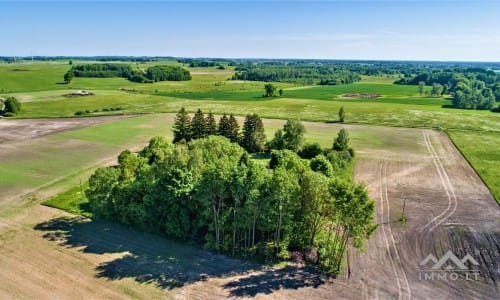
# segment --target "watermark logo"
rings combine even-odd
[[[447,251],[443,256],[438,259],[430,253],[425,259],[420,262],[421,270],[418,278],[423,281],[430,280],[457,280],[460,278],[467,280],[479,280],[480,271],[469,268],[466,264],[470,266],[480,266],[476,259],[467,253],[461,260],[451,251]],[[431,265],[430,268],[427,266]]]

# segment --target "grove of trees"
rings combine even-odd
[[[146,147],[137,153],[125,150],[118,156],[118,166],[98,168],[89,180],[89,187],[85,192],[92,210],[96,217],[112,220],[144,230],[159,233],[174,239],[202,245],[208,249],[229,255],[266,261],[289,259],[291,251],[302,251],[307,248],[315,248],[319,254],[318,263],[330,271],[338,271],[348,242],[361,249],[377,226],[373,221],[374,213],[374,203],[368,196],[366,188],[334,172],[327,157],[320,153],[310,160],[302,158],[291,150],[272,150],[269,166],[253,160],[245,149],[225,136],[209,135],[205,130],[204,137],[187,140],[174,144],[163,137],[154,137]],[[223,127],[230,123],[228,115],[216,131],[211,113],[202,119],[199,109],[191,121],[197,119],[194,124],[204,123],[214,133],[231,132]],[[246,132],[259,132],[259,116],[249,114],[246,119],[240,143],[244,140]],[[187,122],[182,109],[178,116],[179,122]],[[326,152],[338,155],[337,150],[327,148]],[[301,130],[289,130],[300,135]],[[297,128],[296,121],[290,121]],[[174,132],[180,124],[176,123]]]
[[[219,135],[228,138],[231,142],[239,144],[250,153],[261,152],[265,149],[265,141],[266,137],[264,133],[264,127],[261,118],[255,114],[248,114],[244,121],[242,130],[240,133],[240,126],[237,120],[233,114],[227,115],[223,114],[219,122],[218,127],[212,112],[205,117],[204,113],[199,108],[192,120],[184,108],[181,109],[176,116],[173,131],[174,136],[173,143],[186,143],[194,139],[198,139],[213,135]]]
[[[94,64],[73,65],[71,69],[66,74],[64,79],[68,83],[67,76],[72,76],[67,74],[73,74],[74,77],[97,77],[101,78],[114,77],[122,77],[134,82],[143,83],[150,83],[160,81],[179,81],[192,80],[189,71],[177,66],[161,65],[149,67],[144,71],[137,69],[133,69],[129,64],[115,63],[96,63]]]
[[[236,66],[236,73],[232,79],[237,80],[262,81],[269,82],[287,82],[307,84],[311,84],[332,85],[353,83],[361,79],[360,75],[345,68],[339,66],[311,64],[311,63],[272,61],[274,62],[252,63],[241,63]]]
[[[403,77],[394,83],[399,84],[418,85],[420,94],[422,95],[424,85],[433,86],[430,95],[440,97],[444,94],[450,94],[452,97],[452,106],[456,108],[471,109],[494,109],[497,105],[496,101],[500,101],[500,76],[493,71],[475,67],[477,68],[469,68],[450,70],[437,70],[420,73],[414,76]]]

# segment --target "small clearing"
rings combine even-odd
[[[374,99],[379,98],[382,96],[379,94],[359,93],[347,93],[349,94],[344,94],[339,98],[346,99]]]

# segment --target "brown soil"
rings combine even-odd
[[[427,130],[423,130],[415,133],[415,148],[405,153],[389,152],[382,156],[363,155],[356,165],[355,174],[357,179],[365,182],[377,204],[377,219],[381,225],[366,246],[366,252],[362,254],[351,250],[348,257],[350,274],[349,281],[358,292],[357,297],[361,298],[400,299],[496,299],[500,288],[500,274],[498,269],[500,261],[499,247],[500,243],[500,210],[492,196],[476,174],[453,145],[444,133]],[[479,263],[478,267],[468,266],[479,272],[480,276],[479,280],[466,280],[462,271],[459,280],[420,280],[425,277],[423,270],[428,270],[431,266],[419,266],[421,262],[431,253],[438,259],[450,250],[460,259],[467,254],[472,255]],[[398,222],[402,212],[403,199],[407,200],[405,211],[407,221],[404,225]]]
[[[15,119],[0,119],[0,144],[7,142],[9,142],[35,138],[59,132],[81,128],[106,122],[108,122],[131,117],[129,116],[106,116],[102,117],[82,118],[54,119],[31,119],[27,120]]]
[[[352,248],[348,250],[346,274],[334,279],[294,265],[283,268],[270,268],[242,262],[173,243],[160,237],[134,231],[119,225],[92,221],[69,215],[58,210],[38,205],[40,200],[56,192],[53,188],[36,192],[17,201],[0,204],[0,298],[33,299],[112,299],[131,298],[220,299],[230,297],[265,299],[411,299],[497,299],[500,291],[500,251],[500,209],[483,183],[443,133],[429,130],[379,127],[373,131],[384,142],[378,148],[358,147],[358,157],[354,172],[357,180],[365,183],[377,205],[376,219],[381,225],[367,244],[365,253]],[[431,253],[439,259],[449,249],[461,259],[468,252],[478,261],[479,280],[465,280],[463,276],[455,281],[419,280],[422,267],[418,264]],[[317,126],[333,131],[344,125],[309,123],[305,126]],[[403,202],[406,198],[406,224],[399,223]],[[362,126],[347,125],[354,132]]]
[[[366,99],[373,99],[381,97],[381,95],[380,94],[376,94],[358,93],[351,93],[347,94],[343,94],[341,97],[341,98],[350,99],[361,99],[359,98]]]

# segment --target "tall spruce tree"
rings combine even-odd
[[[193,139],[197,139],[202,138],[206,136],[206,132],[205,119],[203,112],[199,109],[198,109],[193,118],[191,122],[191,138]]]
[[[217,134],[217,124],[214,115],[210,112],[207,116],[205,120],[205,134],[206,136],[215,135]]]
[[[243,129],[243,134],[241,142],[241,146],[251,153],[263,151],[265,144],[265,140],[266,138],[264,132],[264,127],[261,118],[256,114],[251,114],[253,115],[248,114],[245,119]]]
[[[239,140],[239,125],[237,119],[235,118],[233,114],[230,114],[228,122],[228,137],[231,141],[232,142],[237,143]]]
[[[182,141],[189,142],[191,139],[191,120],[187,112],[183,106],[178,113],[176,115],[173,131],[174,136],[173,143],[177,143]]]
[[[225,137],[229,138],[230,134],[229,133],[229,120],[226,114],[222,114],[224,115],[220,118],[218,128],[218,134]]]

